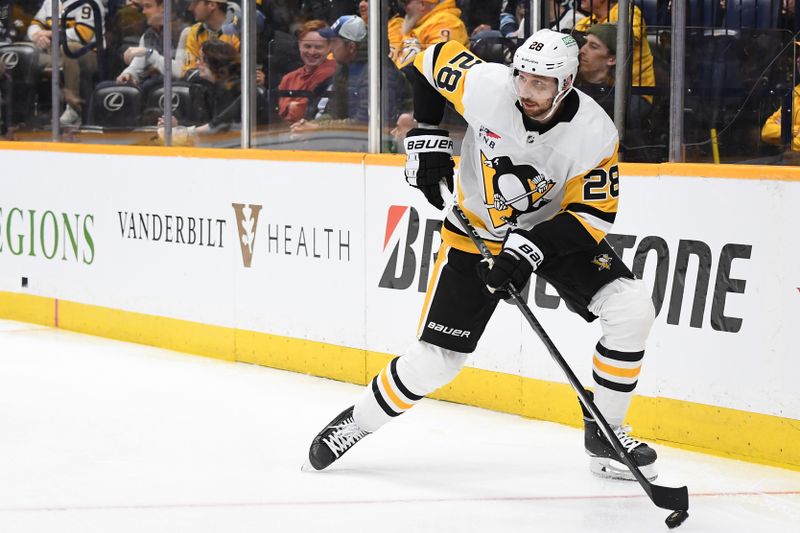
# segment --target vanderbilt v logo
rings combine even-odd
[[[233,203],[232,206],[235,211],[239,240],[244,266],[248,268],[251,266],[252,259],[255,243],[258,219],[262,206],[254,204],[243,204]]]

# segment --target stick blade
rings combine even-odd
[[[689,507],[688,494],[688,490],[686,486],[680,487],[665,487],[657,485],[651,485],[651,498],[654,504],[661,508],[676,511],[687,511]]]

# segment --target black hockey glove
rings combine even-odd
[[[411,186],[421,190],[429,202],[438,209],[444,208],[445,203],[441,195],[439,183],[443,180],[449,190],[453,192],[454,162],[452,158],[453,142],[447,130],[414,128],[409,131],[405,137],[404,144],[407,157],[405,167],[405,174],[406,180]]]
[[[525,232],[518,230],[514,230],[507,235],[500,254],[494,257],[494,264],[490,267],[487,260],[482,261],[477,265],[479,277],[486,283],[486,288],[489,293],[499,298],[507,299],[511,296],[506,289],[510,283],[520,292],[529,279],[531,275],[541,263],[543,259],[543,255],[541,251],[527,236]]]

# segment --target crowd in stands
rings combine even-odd
[[[172,0],[172,20],[165,21],[164,0],[60,0],[63,35],[59,54],[62,105],[56,112],[64,129],[122,124],[108,120],[110,88],[123,87],[138,98],[127,127],[155,127],[162,123],[164,74],[168,68],[180,97],[173,96],[173,119],[196,135],[222,131],[238,124],[241,105],[241,9],[238,0]],[[322,130],[364,131],[369,117],[367,50],[370,0],[257,0],[256,86],[258,127],[284,131],[295,138]],[[743,135],[739,123],[745,123],[757,156],[782,150],[782,102],[790,102],[794,80],[795,0],[686,0],[687,22],[690,26],[687,42],[698,55],[687,54],[687,118],[698,152],[709,151],[708,131],[717,130],[716,142],[725,143],[727,134]],[[613,118],[615,69],[628,67],[631,83],[623,147],[636,160],[663,160],[669,98],[670,0],[633,0],[628,57],[617,57],[618,4],[616,0],[546,0],[546,25],[576,37],[581,45],[577,86],[595,98]],[[510,63],[515,49],[528,32],[528,0],[382,0],[382,12],[387,22],[384,46],[388,57],[382,64],[383,106],[389,148],[397,150],[399,135],[414,125],[409,86],[403,73],[418,53],[439,42],[456,39],[486,61]],[[52,6],[51,0],[0,0],[0,133],[21,128],[46,128],[52,115],[46,97],[51,74]],[[172,38],[171,57],[164,57],[164,24],[170,24]],[[459,117],[449,114],[444,118],[459,128]],[[732,66],[743,58],[750,59],[743,69]]]

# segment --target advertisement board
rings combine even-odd
[[[441,240],[438,225],[442,215],[405,183],[399,165],[366,164],[363,158],[332,162],[308,157],[274,159],[36,152],[36,172],[30,172],[30,151],[3,150],[0,187],[0,291],[41,296],[115,309],[386,354],[401,354],[416,336],[426,284]],[[800,338],[795,317],[800,316],[800,260],[789,209],[800,202],[800,181],[759,179],[724,179],[688,176],[622,176],[620,213],[608,239],[628,266],[648,283],[658,312],[637,393],[800,420],[800,405],[794,380],[800,373]],[[514,307],[501,303],[469,365],[480,369],[564,384],[564,378]],[[530,305],[581,380],[591,385],[591,354],[601,330],[568,311],[551,286],[535,278],[527,290]]]

